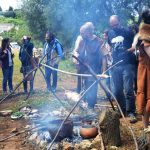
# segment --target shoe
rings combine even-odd
[[[3,91],[3,95],[8,95],[7,91]]]
[[[52,91],[49,89],[47,89],[46,92],[48,94]]]
[[[137,119],[134,114],[130,114],[128,115],[130,123],[136,123],[137,121]]]
[[[55,93],[56,92],[56,88],[51,87],[53,88],[51,89],[53,93],[54,92]]]

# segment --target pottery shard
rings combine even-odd
[[[92,144],[90,140],[83,140],[80,144],[79,149],[82,150],[91,150],[91,148]]]
[[[11,115],[12,114],[12,110],[3,110],[5,111],[0,111],[0,116],[1,116],[5,117]]]

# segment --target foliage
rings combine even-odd
[[[9,32],[5,32],[1,33],[1,36],[4,37],[9,37],[12,41],[16,41],[16,42],[20,43],[23,36],[24,35],[30,35],[29,32],[28,28],[23,20],[18,18],[19,19],[7,18],[0,18],[0,23],[10,23],[15,25]]]
[[[13,7],[9,6],[8,12],[9,11],[13,11]]]
[[[46,31],[46,27],[45,20],[44,12],[43,12],[45,4],[43,1],[44,0],[28,0],[30,1],[25,1],[23,6],[25,6],[22,9],[23,16],[25,17],[26,22],[28,25],[30,32],[32,32],[34,36],[34,38],[37,40],[38,39],[42,40]]]
[[[4,32],[0,34],[0,36],[5,37],[9,37],[11,41],[15,41],[19,43],[20,45],[21,43],[22,37],[25,35],[31,36],[32,37],[32,33],[29,30],[28,26],[27,26],[25,21],[23,20],[21,16],[21,12],[19,10],[15,11],[18,12],[15,14],[18,14],[16,18],[9,18],[1,17],[0,19],[0,23],[7,23],[14,24],[14,27],[8,32]],[[33,40],[34,38],[32,38],[32,42],[33,41],[34,45],[36,45],[36,47],[41,47],[42,45],[39,41],[35,40]]]
[[[16,15],[14,11],[6,11],[4,12],[3,13],[4,18],[5,17],[9,17],[14,18],[16,17]]]
[[[41,40],[44,38],[44,33],[45,33],[47,29],[56,34],[57,37],[61,40],[63,44],[69,46],[67,47],[71,47],[74,40],[79,33],[79,28],[84,22],[88,21],[92,21],[96,26],[99,31],[101,31],[108,26],[108,20],[110,16],[110,15],[115,14],[119,15],[123,24],[127,24],[128,22],[132,23],[136,23],[140,21],[136,18],[141,14],[142,9],[147,6],[150,6],[150,1],[148,0],[135,0],[137,1],[131,0],[118,0],[120,1],[112,0],[100,0],[102,1],[96,0],[64,0],[66,1],[60,0],[50,0],[52,1],[44,0],[24,0],[23,11],[25,18],[30,30],[34,35],[37,38]],[[129,20],[131,21],[126,21]]]

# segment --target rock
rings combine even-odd
[[[29,137],[29,141],[32,141],[36,139],[38,135],[38,133],[36,132],[34,133]]]
[[[92,145],[91,141],[89,140],[83,140],[80,144],[79,149],[82,150],[90,150]]]
[[[79,144],[75,144],[74,146],[74,150],[79,150],[80,145]]]
[[[26,143],[26,141],[22,141],[21,144],[23,147]]]
[[[63,142],[62,147],[63,145],[63,150],[74,150],[73,145],[72,144],[67,142]]]
[[[101,141],[99,135],[95,136],[97,137],[92,141],[92,148],[94,148],[99,149],[101,146]]]
[[[39,144],[40,148],[44,148],[46,146],[47,142],[43,140],[41,140]]]
[[[35,139],[37,140],[35,141],[37,145],[39,145],[41,141],[41,138],[39,136]]]
[[[114,146],[110,146],[110,150],[118,150],[118,147]]]
[[[12,110],[3,110],[5,111],[0,111],[0,116],[1,116],[5,117],[11,115],[12,114]]]
[[[19,131],[18,130],[17,128],[13,128],[11,131],[11,133],[15,133]]]
[[[23,128],[28,129],[32,127],[33,126],[29,125],[27,125]]]

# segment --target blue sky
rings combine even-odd
[[[14,8],[18,8],[20,6],[21,0],[0,0],[0,6],[1,6],[3,10],[8,10],[9,6],[12,6]]]

